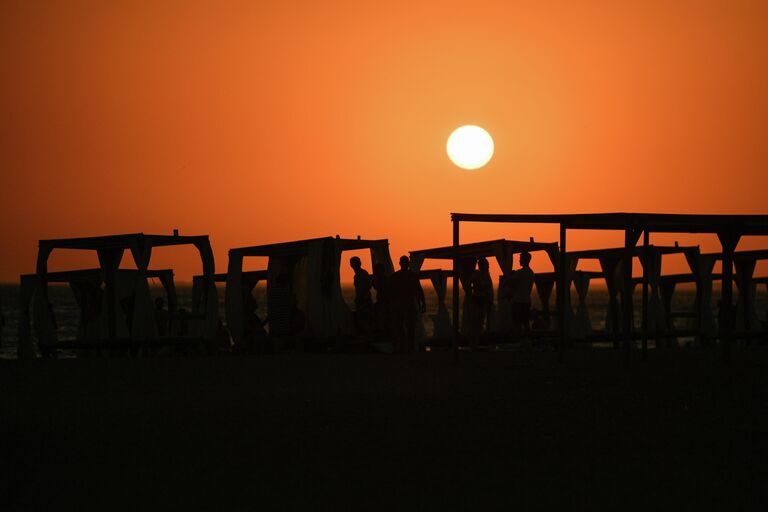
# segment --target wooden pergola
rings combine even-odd
[[[567,331],[566,324],[567,320],[566,309],[570,295],[563,291],[567,289],[566,256],[568,230],[611,230],[624,232],[624,243],[622,288],[626,297],[631,296],[633,286],[631,268],[632,251],[637,245],[642,234],[644,248],[649,246],[650,233],[688,233],[717,235],[721,245],[723,266],[722,291],[723,322],[719,326],[723,360],[729,364],[731,356],[731,333],[734,325],[733,304],[733,269],[735,248],[742,236],[768,236],[768,215],[706,215],[684,214],[632,213],[616,213],[566,214],[491,214],[451,213],[453,227],[454,269],[458,263],[458,247],[460,243],[460,222],[548,224],[559,224],[560,231],[557,290],[558,310],[560,317],[560,339],[559,348],[561,358],[566,342]],[[648,320],[648,253],[645,251],[643,267],[642,350],[643,359],[647,358]],[[623,347],[627,364],[630,357],[630,343],[632,336],[632,301],[624,301],[622,319]],[[457,313],[459,308],[458,294],[453,293],[454,351],[458,350],[457,341],[458,335]],[[458,288],[458,278],[454,274],[453,281],[454,290]]]
[[[106,299],[107,331],[106,341],[114,346],[118,344],[116,322],[116,279],[121,261],[126,251],[130,253],[134,261],[142,293],[142,299],[135,307],[147,316],[151,310],[151,304],[146,302],[149,295],[146,279],[154,274],[149,268],[153,248],[172,246],[191,245],[196,248],[200,256],[205,284],[207,292],[201,304],[195,305],[197,311],[204,320],[204,325],[200,334],[203,339],[211,340],[215,339],[217,307],[216,292],[213,280],[214,271],[214,258],[208,235],[189,236],[134,233],[127,234],[74,238],[40,240],[37,259],[36,270],[38,292],[35,297],[36,310],[45,324],[49,323],[48,300],[48,283],[56,278],[56,274],[49,274],[48,269],[48,260],[53,250],[66,249],[92,251],[97,254],[100,266],[99,270],[103,276]],[[152,336],[142,328],[139,332],[133,332],[132,337],[144,341]],[[39,334],[43,342],[46,336]]]

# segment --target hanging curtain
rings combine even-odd
[[[139,340],[157,337],[157,325],[155,321],[151,295],[148,282],[147,273],[152,251],[152,239],[143,237],[133,242],[130,249],[137,268],[134,289],[134,306],[131,335],[133,339]]]
[[[423,254],[419,253],[410,255],[410,270],[414,272],[418,272],[420,271],[425,259]],[[390,261],[390,267],[392,264],[390,259]]]
[[[57,334],[54,324],[54,320],[47,297],[47,284],[42,273],[46,271],[47,259],[51,252],[51,248],[40,248],[38,258],[37,289],[34,295],[33,300],[32,319],[39,346],[42,351],[55,347],[58,343]]]
[[[498,280],[496,296],[496,314],[493,315],[495,331],[505,333],[510,331],[512,327],[511,314],[511,308],[510,277],[513,273],[513,254],[510,250],[509,245],[505,242],[493,243],[494,256],[502,272]]]
[[[30,305],[38,288],[38,279],[36,274],[31,276],[22,276],[19,294],[19,309],[18,332],[17,358],[21,360],[37,358],[37,355],[31,333],[31,318]]]
[[[643,270],[646,274],[649,286],[648,314],[648,331],[656,336],[667,333],[670,322],[660,297],[662,254],[658,248],[650,246],[643,249],[648,251],[645,257],[640,258]],[[648,259],[648,268],[645,268],[645,260]]]
[[[551,274],[549,275],[535,275],[534,280],[537,293],[539,297],[542,308],[542,314],[545,325],[551,328],[556,326],[557,320],[553,322],[552,321],[550,306],[550,299],[556,280],[556,274]]]
[[[606,284],[609,297],[608,308],[606,320],[606,332],[613,335],[618,335],[621,328],[621,311],[619,306],[618,297],[621,273],[621,255],[611,254],[606,254],[598,258]]]
[[[566,324],[569,335],[573,337],[580,337],[580,328],[573,310],[573,305],[571,299],[571,284],[573,283],[577,265],[580,258],[566,255],[566,288],[565,292],[568,299],[568,304],[565,311],[566,313]]]
[[[699,333],[704,336],[709,337],[713,337],[717,335],[718,330],[716,318],[712,308],[712,285],[713,279],[712,275],[715,263],[718,257],[716,254],[700,254],[697,249],[683,251],[689,266],[696,279],[696,286],[697,290],[696,297],[696,313]]]
[[[242,253],[235,251],[229,251],[229,257],[226,286],[225,291],[225,311],[228,329],[231,335],[235,349],[240,351],[244,349],[245,325],[243,306],[243,296],[242,277],[243,257]]]
[[[752,280],[756,264],[756,259],[752,257],[742,257],[735,258],[734,263],[736,270],[736,282],[739,293],[739,298],[737,306],[736,321],[736,330],[747,331],[747,320],[749,325],[749,331],[755,331],[759,330],[760,322],[755,305],[756,287]]]
[[[448,310],[445,301],[447,293],[447,283],[448,273],[441,270],[439,270],[431,274],[430,279],[434,287],[437,297],[437,313],[433,317],[433,321],[434,329],[433,338],[449,338],[452,334],[452,329]]]
[[[661,299],[662,307],[668,320],[667,328],[670,330],[674,327],[671,316],[672,308],[672,301],[676,287],[676,283],[673,281],[661,281],[659,287]],[[655,332],[650,330],[650,307],[649,310],[649,332]]]
[[[580,339],[586,339],[592,332],[592,327],[587,305],[587,295],[591,279],[589,274],[584,272],[576,271],[573,278],[574,286],[576,290],[579,301],[576,314],[576,336]]]

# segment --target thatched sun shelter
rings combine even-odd
[[[154,271],[149,268],[153,248],[161,247],[191,245],[197,249],[201,258],[204,280],[204,290],[189,316],[191,321],[190,340],[175,340],[192,342],[199,340],[206,343],[214,340],[217,326],[217,296],[214,281],[214,260],[208,236],[153,235],[138,233],[132,234],[50,240],[40,240],[36,274],[22,279],[22,302],[32,300],[32,318],[38,342],[44,355],[59,346],[48,296],[48,284],[52,282],[68,282],[73,289],[78,302],[83,304],[97,295],[90,292],[99,290],[99,319],[83,331],[87,338],[69,346],[87,346],[91,348],[105,348],[132,347],[174,343],[172,335],[162,340],[158,339],[157,326],[148,279],[159,277],[168,295],[169,313],[176,306],[171,271]],[[48,273],[48,258],[56,249],[70,249],[96,252],[101,267],[77,272]],[[127,249],[132,255],[137,270],[122,270],[118,267]],[[88,286],[87,282],[97,287]]]
[[[559,224],[560,231],[557,286],[560,291],[569,288],[567,267],[567,230],[615,230],[624,232],[625,243],[619,258],[623,266],[618,284],[625,297],[630,297],[633,286],[631,263],[634,251],[642,234],[644,247],[650,247],[650,233],[706,233],[718,235],[722,250],[723,271],[722,298],[722,317],[719,327],[719,336],[722,341],[723,360],[729,361],[731,340],[735,324],[735,315],[733,307],[734,252],[742,236],[768,236],[768,215],[709,215],[622,213],[573,214],[486,214],[452,213],[454,270],[460,268],[460,222],[524,223],[529,224]],[[645,357],[649,332],[649,288],[652,272],[652,251],[645,251],[642,256],[643,265],[642,336],[642,349]],[[621,331],[627,360],[633,334],[632,315],[632,300],[627,300],[622,304]],[[566,313],[570,299],[568,293],[558,293],[558,309],[560,317],[560,350],[564,348],[568,334],[568,317]],[[699,255],[688,259],[696,276],[707,274],[700,267],[709,263]],[[453,298],[454,320],[454,333],[458,334],[458,293]],[[741,273],[746,276],[751,263],[745,262]],[[458,289],[458,275],[453,278],[454,289]],[[749,292],[744,295],[749,310]]]
[[[288,276],[295,306],[304,315],[304,326],[301,335],[308,338],[328,338],[343,334],[354,334],[351,312],[343,299],[340,281],[340,268],[343,252],[353,250],[370,250],[372,265],[382,265],[387,276],[394,271],[389,252],[389,244],[387,239],[375,240],[349,239],[334,237],[323,237],[311,239],[230,249],[227,277],[226,300],[226,319],[234,344],[239,347],[244,344],[246,321],[244,309],[244,284],[243,259],[250,257],[268,257],[266,273],[267,295],[281,273]],[[276,313],[267,311],[267,318]]]
[[[53,335],[54,343],[40,343],[38,348],[43,356],[47,356],[50,351],[56,348],[104,348],[101,341],[108,337],[108,327],[107,318],[105,314],[104,275],[100,268],[47,272],[47,284],[65,284],[69,286],[79,310],[79,315],[75,339],[62,341],[54,331]],[[35,357],[35,352],[31,330],[35,296],[39,289],[39,280],[37,274],[25,274],[20,276],[19,307],[19,332],[18,355],[20,359]],[[177,299],[173,271],[169,269],[146,271],[146,279],[158,279],[164,290],[170,319],[174,319],[177,308]],[[119,303],[132,295],[136,287],[135,283],[139,276],[139,270],[118,269],[115,274],[115,299]],[[115,310],[117,319],[118,336],[127,337],[128,326],[126,316],[120,307]],[[170,322],[169,329],[173,330]]]
[[[557,243],[498,239],[458,245],[457,248],[449,246],[410,251],[411,270],[419,272],[425,260],[455,260],[453,271],[444,271],[442,277],[447,280],[448,275],[454,277],[454,290],[457,290],[456,281],[460,283],[465,295],[477,259],[482,257],[496,260],[502,272],[495,299],[495,306],[498,310],[497,319],[505,319],[509,317],[507,311],[509,304],[506,299],[505,278],[513,273],[513,256],[523,252],[545,252],[554,266],[557,262],[558,252]],[[443,333],[444,323],[448,318],[445,302],[447,282],[432,280],[438,299],[438,314],[435,320],[435,333]],[[552,286],[547,280],[538,280],[536,284],[537,291],[541,299],[545,316],[549,316],[548,304]],[[508,326],[494,322],[491,326],[491,330],[506,330]],[[454,294],[454,305],[458,298],[459,294]],[[459,314],[455,308],[454,319]],[[445,309],[445,315],[441,314],[441,308]]]

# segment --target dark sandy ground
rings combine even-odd
[[[767,510],[768,482],[768,349],[737,350],[732,368],[721,366],[715,350],[691,349],[651,353],[650,361],[623,368],[618,354],[610,350],[570,351],[560,365],[553,353],[461,353],[458,365],[448,352],[413,356],[289,354],[261,357],[0,361],[0,510],[189,510],[330,509],[505,510],[584,509]]]

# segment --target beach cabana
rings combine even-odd
[[[449,339],[452,333],[451,328],[450,318],[445,299],[446,299],[448,278],[452,276],[452,271],[441,269],[433,269],[429,270],[421,270],[416,273],[421,281],[428,280],[431,284],[436,294],[437,302],[437,310],[435,314],[430,316],[433,323],[433,330],[432,341],[443,340]],[[426,338],[423,324],[420,320],[417,324],[417,341]]]
[[[98,345],[99,340],[106,338],[108,329],[106,315],[100,313],[104,312],[103,272],[98,268],[65,271],[47,273],[47,284],[64,284],[69,286],[79,310],[78,322],[76,328],[76,338],[72,340],[59,340],[54,344],[56,348],[81,348],[93,344]],[[20,275],[19,308],[19,334],[18,357],[23,359],[35,355],[31,334],[31,320],[35,294],[39,288],[39,282],[37,274]],[[163,287],[170,319],[174,318],[177,306],[177,299],[172,269],[148,270],[145,279],[158,279]],[[115,272],[115,295],[118,302],[125,300],[133,294],[139,274],[137,270],[120,269]],[[121,334],[124,334],[127,328],[125,315],[121,309],[116,309]]]
[[[243,260],[249,257],[268,257],[266,273],[267,295],[280,274],[287,274],[296,307],[304,316],[303,338],[330,338],[340,335],[354,334],[354,327],[350,310],[343,299],[340,280],[340,268],[343,251],[360,250],[370,250],[372,265],[382,265],[386,276],[393,272],[388,240],[347,239],[336,237],[324,237],[311,239],[230,249],[225,300],[227,324],[236,347],[243,344],[245,332],[245,314],[243,306],[244,291]],[[267,311],[268,317],[274,312]]]
[[[210,343],[215,339],[217,324],[217,297],[215,285],[213,281],[214,265],[213,253],[207,236],[152,235],[140,233],[131,234],[94,237],[45,240],[39,241],[35,290],[32,300],[32,317],[38,342],[43,353],[58,346],[48,295],[48,285],[51,280],[48,270],[48,260],[53,250],[68,249],[96,252],[100,266],[98,270],[103,292],[101,313],[104,317],[103,324],[95,338],[89,341],[89,347],[111,348],[158,344],[157,328],[148,279],[153,271],[149,268],[153,247],[193,245],[199,253],[205,278],[204,292],[196,304],[192,304],[190,342],[197,340]],[[126,251],[130,252],[136,267],[136,271],[127,273],[118,268]],[[164,339],[163,343],[170,343],[171,339]],[[128,295],[120,297],[125,290]]]
[[[733,298],[732,294],[734,253],[739,240],[744,236],[768,236],[768,215],[711,215],[632,213],[614,213],[568,214],[490,214],[452,213],[454,261],[454,268],[461,266],[458,251],[460,245],[460,223],[465,222],[516,223],[535,224],[558,224],[560,232],[559,248],[560,252],[558,268],[566,268],[567,230],[611,230],[624,232],[623,270],[621,274],[620,287],[627,297],[631,296],[632,281],[631,268],[632,251],[643,236],[643,246],[650,246],[650,233],[707,233],[717,235],[722,248],[723,270],[722,301],[725,321],[719,324],[719,336],[722,341],[722,355],[724,361],[729,362],[731,338],[735,325],[735,316],[732,312]],[[643,357],[646,353],[649,321],[648,317],[650,253],[645,252],[643,265],[642,336]],[[621,334],[624,340],[625,356],[628,362],[630,351],[630,342],[633,336],[632,315],[632,301],[627,300],[622,306]],[[570,294],[559,294],[561,353],[565,345],[568,334],[566,309]],[[560,271],[558,278],[558,289],[567,289],[567,273]],[[454,315],[458,312],[458,296],[454,296]],[[458,334],[459,326],[454,316],[454,332]],[[454,276],[454,288],[459,284]]]
[[[686,257],[691,268],[691,274],[681,274],[670,276],[662,276],[661,296],[668,295],[664,298],[665,304],[671,302],[675,287],[682,283],[696,283],[695,322],[696,333],[704,338],[715,338],[718,334],[717,316],[713,310],[712,298],[713,292],[713,281],[722,281],[722,274],[713,273],[715,262],[723,260],[723,253],[708,253],[686,252]],[[757,261],[768,259],[768,250],[746,250],[733,252],[734,279],[739,293],[739,299],[734,310],[735,320],[732,331],[740,337],[759,335],[764,329],[756,308],[756,288],[760,281],[753,276]],[[685,313],[675,313],[675,317],[685,316]]]
[[[506,332],[509,327],[505,322],[510,316],[509,311],[509,304],[506,298],[506,277],[511,276],[513,271],[513,256],[522,252],[533,252],[542,251],[546,253],[554,266],[557,262],[558,252],[557,243],[537,242],[533,240],[521,241],[500,239],[471,243],[411,251],[410,250],[411,270],[418,272],[426,260],[455,261],[453,271],[454,290],[459,288],[456,283],[460,283],[465,295],[473,269],[477,259],[483,257],[496,260],[502,272],[497,289],[496,303],[497,310],[494,316],[497,320],[491,324],[491,330]],[[542,299],[542,306],[548,308],[548,298],[551,286],[546,291],[539,290],[537,281],[537,291]],[[454,307],[454,323],[458,318],[458,308]],[[438,308],[440,305],[441,290],[435,289],[438,296]],[[456,306],[459,295],[454,293],[454,303]],[[463,301],[464,305],[463,315],[466,315],[466,301]],[[549,311],[545,310],[544,314],[548,317]],[[441,291],[444,298],[446,291]]]
[[[632,310],[621,306],[624,302],[632,304],[633,286],[627,295],[621,285],[625,262],[628,261],[631,269],[631,258],[637,258],[642,264],[649,283],[648,316],[648,331],[654,333],[666,333],[669,321],[662,306],[660,283],[662,272],[662,259],[663,255],[698,253],[698,247],[663,246],[649,245],[641,247],[634,247],[629,250],[630,260],[626,260],[627,250],[623,248],[610,248],[575,251],[566,253],[568,283],[573,283],[579,298],[579,303],[576,315],[568,320],[570,334],[575,334],[579,337],[584,337],[591,332],[591,322],[586,304],[587,294],[591,279],[600,278],[605,280],[608,298],[605,328],[605,333],[615,339],[621,334],[622,314],[633,314]],[[579,262],[586,260],[597,260],[601,268],[600,272],[580,272],[576,271]]]

